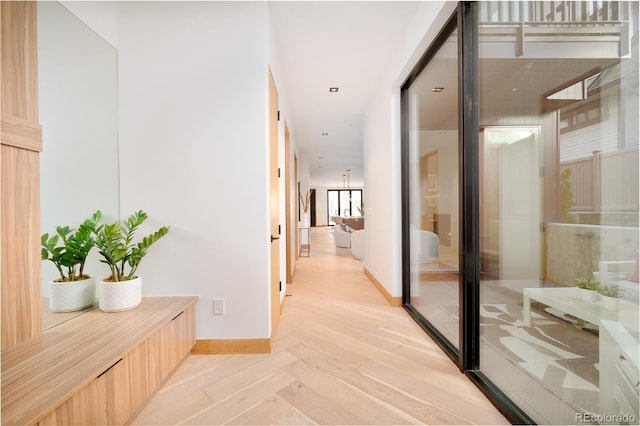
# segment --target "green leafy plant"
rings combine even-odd
[[[134,236],[139,227],[147,218],[147,214],[142,211],[136,211],[124,223],[116,223],[102,225],[96,229],[96,245],[103,258],[101,261],[109,266],[111,274],[104,281],[124,281],[136,278],[135,273],[142,259],[148,253],[149,247],[170,231],[168,227],[164,226],[136,243],[133,242]]]
[[[576,286],[579,288],[596,291],[599,290],[600,286],[600,281],[597,280],[593,278],[585,278],[581,277],[581,278],[576,279]]]
[[[602,286],[601,286],[599,290],[599,293],[603,296],[617,298],[621,298],[623,297],[625,292],[623,288],[616,284],[606,284]]]
[[[567,168],[561,173],[560,184],[560,221],[564,223],[577,223],[577,216],[569,210],[575,205],[571,182],[572,168]]]
[[[68,226],[60,226],[56,227],[56,233],[50,237],[48,233],[41,235],[41,259],[51,261],[56,267],[61,277],[55,281],[60,282],[66,282],[77,281],[89,278],[89,276],[84,274],[84,268],[86,260],[91,250],[95,246],[94,233],[101,218],[101,211],[96,211],[91,218],[86,219],[75,231]]]

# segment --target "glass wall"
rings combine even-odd
[[[409,135],[407,148],[409,175],[409,188],[410,286],[410,304],[424,318],[436,327],[454,347],[459,347],[459,337],[458,264],[459,260],[458,145],[458,89],[457,74],[449,71],[457,68],[457,40],[455,30],[442,44],[434,56],[414,80],[405,94],[408,105]]]
[[[561,2],[552,7],[551,2],[481,2],[479,18],[480,180],[480,252],[481,268],[480,299],[481,342],[480,369],[539,424],[583,424],[591,414],[616,414],[620,411],[606,411],[616,397],[601,390],[612,377],[603,377],[604,363],[619,362],[601,359],[605,320],[620,324],[637,343],[638,333],[638,71],[637,38],[632,42],[637,4],[622,2]],[[593,300],[583,298],[575,283],[590,280],[624,289],[625,293],[617,307],[607,308],[604,296],[595,294]],[[626,340],[616,332],[615,339]]]
[[[403,278],[405,307],[507,414],[512,421],[545,424],[639,424],[639,285],[638,281],[639,229],[639,177],[638,2],[481,1],[459,3],[457,27],[449,23],[402,87],[403,143]]]

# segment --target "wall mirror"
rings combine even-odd
[[[67,225],[74,228],[99,209],[103,214],[103,222],[113,222],[119,219],[118,142],[117,138],[118,120],[117,51],[58,2],[38,2],[38,76],[40,121],[43,131],[43,150],[40,157],[41,185],[41,233],[55,233],[55,227]],[[85,312],[53,313],[48,310],[48,282],[59,277],[55,267],[50,261],[42,261],[43,329],[49,328]],[[107,274],[106,266],[99,262],[99,255],[94,248],[87,261],[85,272],[99,279]]]

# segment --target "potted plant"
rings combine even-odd
[[[106,312],[115,312],[133,308],[141,303],[141,278],[135,274],[141,261],[148,252],[150,246],[168,233],[169,228],[164,226],[136,243],[133,242],[134,236],[139,227],[147,218],[147,214],[141,210],[132,214],[124,223],[117,222],[99,226],[96,230],[96,245],[103,259],[101,261],[109,266],[111,274],[99,283],[99,295],[98,299],[100,309]]]
[[[85,274],[84,267],[88,256],[95,243],[94,238],[94,233],[101,218],[101,211],[96,211],[91,218],[86,219],[75,231],[67,226],[56,226],[56,233],[50,237],[48,233],[41,235],[41,259],[50,261],[57,267],[59,278],[49,282],[49,309],[55,312],[69,312],[84,309],[94,304],[96,295],[95,284],[95,277]]]
[[[600,286],[600,282],[593,278],[586,278],[583,277],[576,279],[576,286],[580,289],[580,293],[581,299],[587,302],[594,302],[598,300],[598,291]]]
[[[620,299],[624,297],[624,289],[616,284],[606,284],[601,286],[599,290],[600,294],[602,297],[602,302],[604,307],[609,310],[618,310],[619,304]]]

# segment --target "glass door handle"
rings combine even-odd
[[[281,237],[278,236],[275,236],[271,235],[270,238],[270,242],[274,242],[272,241],[277,240]]]

